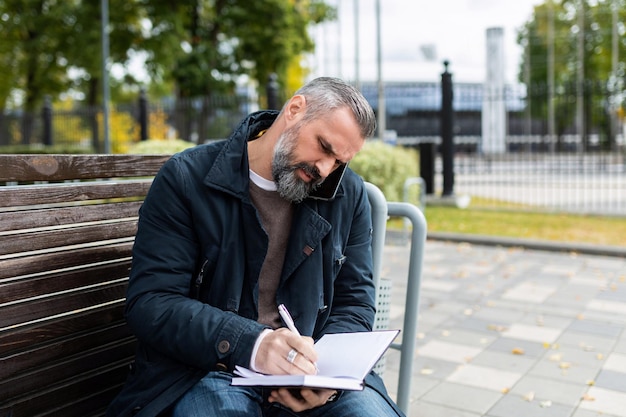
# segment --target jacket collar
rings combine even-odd
[[[272,110],[256,111],[246,117],[229,137],[215,160],[213,165],[204,179],[204,184],[208,186],[231,194],[243,200],[249,200],[249,166],[247,144],[248,140],[254,140],[260,132],[269,128],[277,117],[280,112]],[[340,183],[334,198],[341,197],[344,193],[343,187]]]
[[[253,113],[246,117],[235,130],[226,142],[215,160],[213,165],[207,174],[204,180],[205,185],[227,192],[242,199],[249,199],[248,189],[249,187],[249,167],[247,147],[247,142],[256,137],[258,133],[270,127],[278,115],[279,111],[268,110]]]

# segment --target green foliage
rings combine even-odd
[[[546,120],[548,116],[549,90],[548,78],[549,50],[551,35],[553,40],[554,89],[557,94],[569,94],[573,97],[580,93],[581,89],[585,97],[584,119],[598,126],[609,126],[607,118],[610,111],[615,111],[607,108],[607,96],[611,91],[601,94],[594,94],[594,90],[604,90],[612,88],[623,88],[626,77],[626,40],[623,23],[626,19],[626,0],[584,0],[582,9],[579,0],[547,0],[542,4],[535,6],[533,16],[518,32],[518,43],[524,47],[524,51],[519,70],[519,80],[528,85],[530,108],[533,118]],[[565,99],[552,101],[555,107],[556,134],[561,134],[572,124],[576,113],[574,100]],[[612,65],[613,51],[613,5],[617,9],[617,56],[619,60],[614,78]],[[578,85],[578,74],[581,67],[579,60],[580,16],[583,21],[583,52],[582,67],[584,78],[584,86]]]
[[[184,150],[191,147],[196,146],[192,143],[178,139],[174,140],[167,140],[151,139],[144,141],[138,142],[129,147],[127,151],[128,154],[173,154]]]
[[[350,163],[350,168],[363,177],[365,181],[370,182],[379,187],[383,192],[388,201],[403,201],[403,191],[404,183],[407,178],[415,177],[419,176],[419,158],[416,150],[399,146],[393,146],[385,143],[379,140],[368,140],[360,151]]]
[[[0,146],[0,154],[86,154],[93,153],[93,149],[69,144],[62,144],[58,145],[47,146],[39,145],[18,145]]]

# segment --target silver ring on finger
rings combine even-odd
[[[289,363],[292,364],[295,360],[298,353],[295,349],[291,349],[288,354],[286,358]]]

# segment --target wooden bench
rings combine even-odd
[[[106,407],[122,386],[134,356],[135,339],[123,319],[124,299],[139,208],[156,173],[169,156],[106,155],[0,155],[0,417],[78,417],[103,416]],[[426,234],[422,213],[407,203],[387,203],[381,191],[367,183],[375,231],[373,244],[375,281],[379,283],[387,214],[407,216],[413,219],[414,234],[402,345],[393,346],[402,351],[397,403],[408,413],[423,247]],[[379,313],[388,310],[389,300],[379,294]],[[386,327],[385,320],[376,327]]]
[[[138,209],[151,183],[151,178],[165,161],[165,156],[85,155],[0,155],[0,417],[45,416],[102,416],[107,405],[123,384],[133,357],[135,341],[124,321],[123,308]]]

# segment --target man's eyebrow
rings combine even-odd
[[[342,159],[337,158],[337,155],[331,143],[330,143],[322,136],[318,135],[317,137],[318,141],[324,150],[326,152],[335,156],[338,163],[342,164],[346,164],[346,162],[341,160]]]

